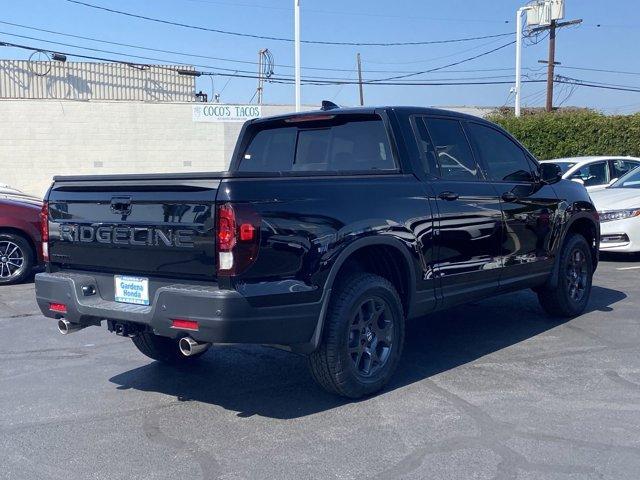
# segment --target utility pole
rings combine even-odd
[[[357,63],[358,73],[359,83],[359,87],[360,105],[363,106],[364,104],[363,81],[362,78],[361,57],[360,53],[357,53]]]
[[[546,112],[551,112],[553,109],[553,95],[555,75],[555,66],[561,64],[555,61],[556,45],[556,37],[557,29],[565,27],[578,25],[582,23],[582,19],[578,19],[562,22],[557,22],[556,20],[552,20],[548,26],[542,26],[531,29],[530,33],[534,34],[549,30],[549,47],[548,60],[546,61],[541,60],[539,63],[547,63],[547,84],[546,107]]]
[[[301,110],[301,80],[300,57],[300,0],[294,0],[294,42],[295,72],[295,111],[298,112]]]
[[[550,113],[553,109],[553,97],[554,81],[555,59],[556,30],[556,20],[552,20],[549,29],[549,48],[548,61],[547,82],[546,111]]]

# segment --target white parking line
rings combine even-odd
[[[627,267],[617,268],[617,270],[629,270],[640,269],[640,266],[634,266],[632,267]]]

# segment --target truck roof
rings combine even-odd
[[[447,116],[472,120],[483,120],[483,118],[459,112],[449,110],[427,107],[405,106],[369,106],[365,107],[341,107],[328,110],[318,110],[304,111],[259,118],[252,120],[251,123],[257,123],[284,120],[300,116],[315,115],[370,115],[382,110],[389,111],[393,111],[404,114],[418,114]]]

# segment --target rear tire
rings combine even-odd
[[[6,285],[20,283],[24,281],[32,272],[35,262],[35,253],[30,243],[25,238],[20,235],[11,233],[0,233],[0,285]]]
[[[354,399],[373,394],[383,388],[396,370],[403,348],[405,329],[405,319],[401,301],[393,285],[387,279],[368,273],[353,273],[343,282],[334,294],[325,322],[322,342],[318,349],[309,356],[309,364],[311,372],[316,382],[329,392]]]
[[[133,343],[141,353],[150,358],[167,364],[178,365],[192,362],[206,353],[206,351],[187,357],[180,352],[178,345],[178,340],[173,339],[156,335],[150,332],[142,332],[131,338]]]
[[[589,244],[583,236],[578,234],[570,234],[566,240],[560,254],[557,283],[555,287],[543,286],[537,292],[540,303],[544,310],[551,316],[569,318],[577,316],[584,312],[589,300],[592,285],[593,269],[593,263],[591,250]]]

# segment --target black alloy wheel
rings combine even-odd
[[[394,320],[388,305],[382,298],[373,296],[361,303],[352,321],[349,331],[348,348],[356,373],[362,377],[371,377],[386,365],[393,347],[394,333]]]

